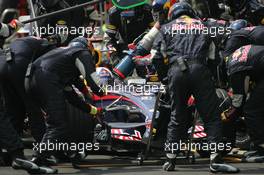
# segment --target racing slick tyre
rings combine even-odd
[[[95,124],[93,117],[88,114],[83,112],[77,108],[67,103],[67,119],[69,132],[69,136],[71,141],[77,143],[82,143],[91,142],[93,141]]]

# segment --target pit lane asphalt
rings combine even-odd
[[[61,164],[55,167],[59,170],[59,174],[66,174],[73,175],[73,174],[82,175],[117,175],[169,175],[173,174],[178,175],[203,175],[210,174],[208,170],[209,165],[207,159],[197,159],[195,164],[186,164],[183,160],[179,160],[176,171],[172,172],[164,172],[161,168],[163,161],[159,160],[151,160],[145,161],[143,166],[137,166],[133,158],[126,157],[122,157],[99,155],[91,155],[87,157],[87,163],[81,166],[81,169],[73,169],[70,163]],[[264,175],[264,163],[233,163],[234,166],[238,167],[242,170],[239,174],[244,175]],[[9,167],[0,167],[0,175],[27,175],[28,173],[24,171],[20,170],[14,170]],[[26,155],[28,156],[32,154],[31,150],[26,150]]]

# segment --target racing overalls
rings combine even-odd
[[[3,104],[2,105],[1,103],[0,120],[0,154],[1,154],[2,150],[1,149],[3,148],[7,149],[8,152],[17,152],[20,150],[21,154],[23,151],[23,144],[18,134],[14,128],[11,122],[9,117],[5,114]],[[0,60],[6,60],[6,56],[2,49],[1,51],[0,58]],[[6,68],[5,64],[0,64],[0,69],[1,71],[5,69],[7,69]],[[1,78],[1,82],[3,82],[2,79],[2,75]],[[0,155],[0,159],[1,159],[1,155]],[[1,102],[2,103],[2,99]]]
[[[44,119],[40,109],[36,107],[32,101],[26,96],[24,85],[24,81],[27,69],[29,63],[43,54],[54,47],[54,45],[49,43],[47,39],[43,39],[34,37],[26,37],[24,38],[20,38],[11,43],[9,51],[7,52],[6,59],[1,59],[1,63],[2,67],[1,72],[1,92],[4,97],[4,101],[5,115],[10,118],[15,128],[19,134],[23,134],[24,121],[27,112],[29,115],[29,120],[33,137],[39,142],[45,131]]]
[[[55,16],[38,21],[38,30],[41,35],[41,37],[50,35],[59,34],[60,34],[63,39],[64,43],[62,44],[67,45],[69,41],[78,36],[83,34],[86,30],[82,30],[78,28],[83,25],[85,14],[83,9],[79,9],[73,11],[61,14],[59,14]],[[42,15],[63,9],[68,8],[75,5],[75,1],[74,3],[73,1],[71,5],[65,0],[36,0],[35,5],[36,16],[38,16]],[[33,30],[33,32],[36,32],[36,30]],[[35,35],[37,33],[32,33]]]
[[[117,49],[119,51],[123,51],[121,50],[128,47],[126,46],[134,41],[134,40],[148,29],[150,29],[154,24],[154,22],[152,16],[151,9],[150,5],[146,4],[145,5],[137,7],[131,12],[135,13],[130,15],[125,13],[127,12],[126,11],[118,9],[118,8],[114,6],[109,10],[109,14],[106,25],[106,33],[110,38],[110,39],[107,45],[111,45]],[[118,40],[122,41],[122,45],[125,45],[123,46],[118,46],[117,42]],[[119,38],[118,34],[119,34],[121,38]]]
[[[244,1],[238,0],[227,0],[229,1],[225,1],[230,8],[231,12],[231,15],[235,17],[235,19],[245,19],[247,20],[254,25],[258,25],[263,24],[264,10],[264,5],[260,2],[257,0],[242,0]]]
[[[223,54],[224,57],[228,56],[241,47],[249,44],[260,45],[264,45],[264,41],[263,37],[264,33],[264,27],[262,26],[254,26],[252,27],[248,27],[237,30],[231,32],[230,36],[228,36],[225,46]]]
[[[153,27],[154,23],[151,11],[151,8],[149,4],[144,4],[144,5],[136,7],[133,9],[132,14],[128,14],[132,12],[128,11],[121,10],[114,6],[109,10],[109,14],[106,25],[106,34],[108,35],[110,39],[107,44],[107,46],[111,46],[110,45],[113,47],[117,50],[117,56],[120,57],[120,58],[124,56],[123,51],[128,49],[127,45],[133,42],[133,41],[147,30]],[[147,66],[141,66],[137,65],[136,67],[137,73],[140,77],[145,77],[146,73],[147,75],[148,68],[145,67]],[[150,68],[149,68],[150,71],[152,69]],[[119,41],[119,43],[116,42]]]
[[[168,126],[167,141],[168,144],[179,143],[180,141],[185,142],[188,138],[188,129],[192,120],[187,113],[187,102],[190,96],[193,95],[196,101],[196,106],[204,122],[206,131],[208,135],[208,143],[216,143],[221,142],[222,136],[222,128],[219,108],[219,102],[214,85],[211,72],[205,64],[208,55],[209,47],[212,41],[209,35],[200,33],[205,26],[200,20],[190,18],[186,16],[182,16],[162,26],[159,35],[155,41],[152,49],[153,63],[161,79],[166,76],[168,77],[170,100],[171,98],[171,118]],[[180,150],[165,149],[166,152],[175,153]],[[164,64],[164,58],[168,58],[169,65]]]
[[[264,46],[252,45],[246,45],[236,50],[234,53],[227,57],[227,71],[232,89],[233,89],[233,96],[232,105],[239,110],[243,109],[245,116],[247,127],[252,141],[257,149],[262,143],[262,150],[264,156],[264,130],[263,126],[264,120],[263,116],[264,114],[264,107],[263,109],[264,101],[264,81],[263,77],[264,69]],[[248,92],[250,92],[250,97],[246,100]],[[253,88],[249,88],[253,86]]]
[[[66,107],[66,100],[64,94],[64,88],[72,85],[75,81],[81,75],[84,77],[88,84],[95,93],[102,95],[103,93],[100,88],[96,83],[97,79],[95,71],[95,64],[89,51],[86,49],[76,46],[67,47],[61,47],[53,50],[47,53],[39,58],[33,63],[32,68],[32,74],[29,78],[29,87],[28,91],[36,100],[40,102],[41,106],[47,114],[46,119],[46,124],[47,128],[41,143],[47,144],[47,142],[54,143],[57,141],[62,142],[68,142],[67,136]]]

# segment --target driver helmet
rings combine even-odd
[[[97,69],[96,67],[96,72],[99,77],[100,81],[99,79],[99,85],[103,86],[106,85],[112,84],[114,79],[112,78],[114,77],[111,71],[105,67],[98,67]]]

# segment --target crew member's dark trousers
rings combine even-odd
[[[24,121],[27,115],[29,118],[29,122],[32,135],[37,142],[39,142],[42,138],[44,134],[45,130],[45,125],[43,115],[39,108],[33,103],[35,102],[31,102],[26,96],[24,85],[24,75],[20,75],[20,74],[16,72],[15,67],[9,67],[9,72],[7,75],[6,79],[3,81],[2,86],[2,91],[4,98],[4,106],[5,110],[4,110],[7,116],[10,117],[12,123],[14,127],[20,135],[23,135]]]
[[[258,82],[257,85],[253,91],[251,92],[250,97],[247,101],[244,107],[244,110],[246,122],[249,134],[251,138],[251,139],[256,147],[261,144],[264,144],[264,80],[262,80]]]
[[[2,91],[4,98],[4,112],[10,119],[12,123],[18,134],[22,135],[23,134],[24,120],[26,117],[26,111],[25,106],[22,99],[20,97],[16,90],[10,81],[5,81],[2,85]]]
[[[222,138],[222,126],[220,117],[220,113],[218,109],[220,103],[218,98],[216,92],[210,71],[207,67],[201,64],[190,64],[188,70],[184,72],[181,71],[177,64],[171,66],[168,72],[169,86],[169,90],[171,101],[171,118],[168,126],[167,143],[179,143],[180,140],[186,140],[188,137],[187,133],[188,127],[189,122],[190,124],[190,118],[188,118],[187,109],[187,101],[192,94],[195,98],[198,111],[204,122],[205,126],[205,130],[208,136],[208,143],[219,143]]]
[[[0,99],[1,97],[0,106],[0,149],[3,148],[7,149],[10,152],[23,149],[23,145],[17,132],[14,128],[10,120],[11,120],[10,116],[5,113],[4,101],[3,90],[3,85],[9,82],[4,80],[7,76],[7,69],[6,58],[4,54],[2,53],[0,53]],[[0,52],[2,52],[1,49]],[[0,151],[1,153],[1,149]]]
[[[10,121],[10,118],[3,113],[1,111],[0,116],[0,149],[2,148],[6,149],[10,152],[12,152],[18,150],[23,149],[23,144],[20,138]]]
[[[67,115],[66,110],[66,103],[63,90],[64,90],[64,86],[60,81],[57,75],[48,71],[39,68],[34,71],[34,75],[32,77],[30,81],[30,89],[31,87],[30,93],[35,97],[37,97],[40,104],[47,113],[46,122],[46,132],[43,137],[42,143],[47,144],[48,142],[53,143],[63,142],[67,142],[67,132],[68,132],[67,128],[66,115]]]

